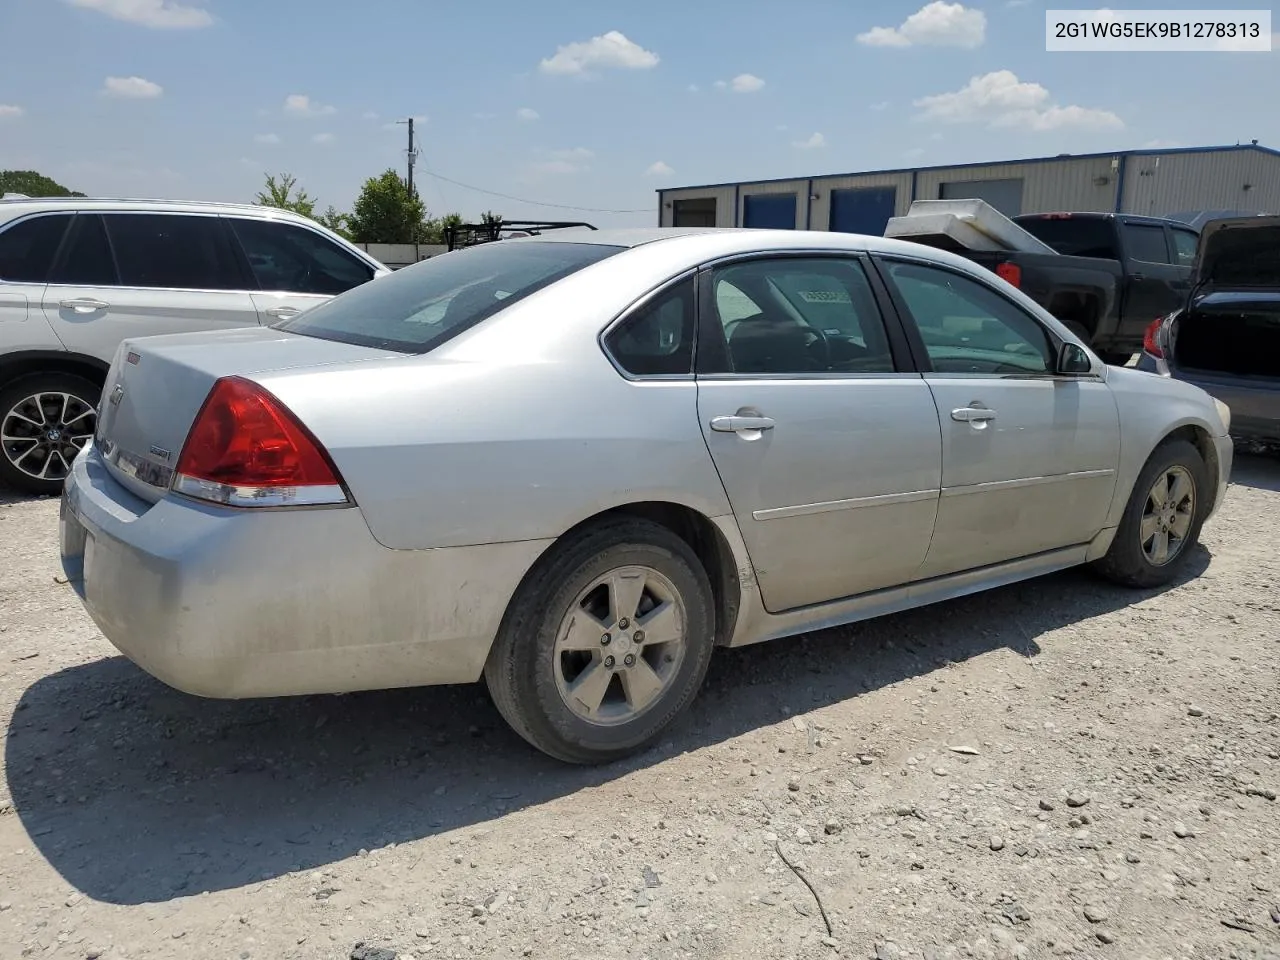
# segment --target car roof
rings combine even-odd
[[[588,243],[631,248],[660,243],[691,247],[708,256],[728,255],[751,252],[825,250],[911,255],[953,265],[962,265],[965,270],[975,267],[972,262],[955,254],[909,241],[870,235],[831,231],[714,227],[698,228],[650,227],[648,228],[564,229],[537,236],[506,239],[502,243]]]
[[[32,213],[84,210],[93,211],[197,213],[228,213],[265,219],[277,219],[305,223],[312,222],[301,215],[282,209],[251,204],[205,201],[182,201],[150,199],[68,197],[47,197],[41,198],[19,197],[0,200],[0,220],[6,220]]]

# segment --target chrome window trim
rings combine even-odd
[[[610,349],[607,342],[610,334],[665,293],[685,282],[695,280],[699,267],[693,267],[667,279],[640,296],[607,323],[597,336],[598,345],[614,369],[626,380],[632,382],[688,382],[696,379],[693,370],[695,359],[691,357],[690,372],[686,374],[633,374],[625,369]],[[697,329],[697,295],[695,286],[694,305],[694,352],[696,355]]]

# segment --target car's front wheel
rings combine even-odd
[[[1198,448],[1184,440],[1173,440],[1163,444],[1152,454],[1136,482],[1108,553],[1094,565],[1098,572],[1121,585],[1136,587],[1155,587],[1172,581],[1186,563],[1196,543],[1209,506],[1210,487],[1207,468]]]
[[[72,462],[94,433],[100,389],[94,382],[72,374],[51,372],[24,376],[0,389],[0,483],[27,493],[55,496],[60,494]]]
[[[498,710],[515,731],[540,750],[562,761],[585,764],[612,761],[649,745],[687,706],[703,682],[713,646],[714,606],[708,578],[692,548],[668,529],[648,521],[626,518],[607,521],[576,534],[558,546],[530,573],[512,600],[486,664],[485,679]]]

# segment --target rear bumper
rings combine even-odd
[[[477,681],[510,595],[548,542],[539,541],[415,551],[390,550],[377,543],[356,508],[264,511],[218,508],[171,496],[152,504],[135,497],[111,477],[93,447],[77,459],[65,488],[60,514],[60,546],[64,572],[107,639],[140,667],[175,688],[205,697],[231,698],[341,692],[409,686]]]
[[[1182,370],[1172,370],[1171,376],[1199,387],[1231,408],[1231,432],[1233,436],[1242,439],[1280,440],[1280,382],[1273,386],[1236,378],[1207,376],[1197,373],[1192,374]]]

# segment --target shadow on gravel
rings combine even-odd
[[[646,754],[607,768],[568,768],[545,758],[507,730],[480,687],[423,689],[268,701],[212,702],[175,693],[119,657],[71,668],[38,681],[24,693],[11,720],[5,760],[16,811],[41,853],[70,884],[97,900],[120,904],[151,902],[240,886],[296,870],[318,868],[368,849],[477,825],[614,779],[681,753],[706,747],[802,713],[1002,648],[1033,657],[1042,633],[1118,609],[1152,594],[1119,590],[1074,571],[859,625],[716,654],[706,686],[669,740]],[[1187,570],[1188,580],[1206,570],[1210,555],[1201,547]]]
[[[1255,453],[1238,451],[1234,459],[1230,481],[1232,485],[1240,485],[1273,492],[1280,492],[1280,451],[1274,450]]]
[[[54,499],[46,496],[40,496],[14,491],[5,486],[0,483],[0,507],[31,502],[38,502],[46,500]]]

